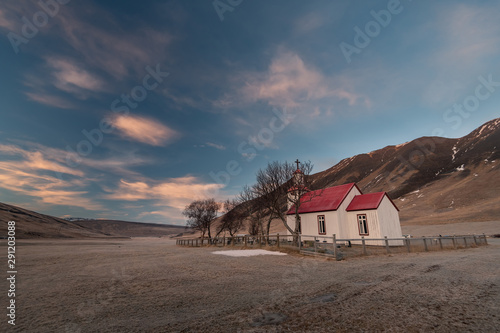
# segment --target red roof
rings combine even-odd
[[[305,213],[325,211],[332,211],[337,210],[347,195],[353,187],[357,187],[355,183],[346,184],[332,187],[321,190],[312,191],[305,194],[301,197],[301,204],[299,209],[299,213]],[[293,205],[287,213],[287,215],[295,214],[295,205]]]
[[[385,196],[388,198],[398,211],[399,210],[392,200],[388,197],[386,192],[376,192],[378,193],[373,193],[358,195],[355,196],[349,205],[346,209],[346,211],[353,211],[366,210],[377,209]]]

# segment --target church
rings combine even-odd
[[[289,200],[287,216],[287,223],[293,231],[295,224],[295,206],[289,202],[297,201],[292,199],[301,195],[299,209],[301,234],[309,236],[326,236],[331,237],[334,233],[338,239],[359,239],[363,237],[367,239],[396,238],[402,238],[402,234],[399,216],[399,209],[389,197],[386,192],[369,193],[363,194],[356,184],[352,183],[326,188],[321,190],[311,191],[303,186],[303,173],[298,167],[294,174],[294,185],[288,190]],[[373,241],[371,245],[385,245],[384,241]],[[399,245],[400,241],[392,241],[390,245]]]

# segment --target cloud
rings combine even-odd
[[[123,153],[119,156],[100,159],[81,158],[81,162],[78,168],[72,168],[65,164],[69,153],[64,150],[49,147],[36,143],[20,141],[20,144],[0,144],[0,187],[20,194],[35,198],[40,202],[47,204],[81,207],[90,210],[106,211],[105,206],[91,198],[89,189],[93,182],[101,182],[102,179],[89,177],[91,169],[105,171],[120,177],[140,177],[141,175],[136,172],[129,170],[129,167],[140,165],[151,162],[150,160],[138,157],[133,152]]]
[[[6,9],[4,8],[5,9],[0,9],[0,27],[11,31],[15,30],[17,25],[14,20]]]
[[[29,151],[14,145],[2,145],[0,147],[0,155],[2,155],[2,161],[0,161],[0,187],[26,196],[33,197],[46,204],[63,205],[81,207],[90,210],[101,210],[105,209],[102,205],[86,197],[87,191],[83,190],[74,190],[83,188],[86,182],[80,178],[85,175],[79,170],[67,167],[60,163],[50,159],[43,151]],[[70,176],[66,180],[53,176],[54,173],[57,174],[62,173]]]
[[[120,135],[127,139],[144,143],[155,146],[163,146],[170,142],[179,136],[177,132],[162,124],[155,120],[143,117],[128,115],[119,115],[114,117],[112,122],[114,127],[119,131]]]
[[[134,30],[128,29],[125,22],[125,26],[121,26],[112,14],[108,13],[101,9],[87,4],[81,5],[75,4],[74,6],[68,7],[64,14],[56,16],[61,27],[62,38],[81,55],[85,63],[100,69],[117,79],[122,79],[128,76],[133,72],[142,76],[146,65],[153,65],[163,58],[166,51],[166,47],[174,39],[168,31],[156,31],[144,26],[148,23],[135,21]],[[106,22],[106,27],[96,24],[90,22]],[[122,17],[121,21],[126,21]]]
[[[205,183],[196,177],[190,176],[173,178],[162,181],[157,181],[149,179],[144,179],[137,181],[127,181],[122,179],[116,188],[112,189],[105,189],[109,193],[104,196],[104,199],[111,200],[123,200],[127,201],[148,200],[152,200],[156,202],[155,206],[160,206],[163,208],[152,211],[148,211],[141,213],[139,217],[151,215],[160,215],[178,220],[182,219],[182,211],[191,201],[199,199],[206,198],[217,192],[225,186],[221,184]]]
[[[232,108],[247,104],[265,101],[272,106],[297,110],[306,115],[314,117],[321,114],[328,115],[340,110],[339,104],[343,103],[350,107],[359,106],[366,108],[370,106],[370,100],[364,95],[358,93],[350,86],[346,84],[342,76],[334,77],[327,77],[312,66],[305,63],[303,59],[296,53],[281,48],[272,60],[267,70],[263,72],[241,73],[238,79],[238,91],[231,95],[227,94],[214,102],[214,106],[220,108]]]
[[[59,108],[66,109],[74,108],[74,105],[68,101],[63,98],[56,96],[48,94],[43,93],[25,92],[25,94],[30,100],[46,105]]]
[[[71,93],[78,93],[82,90],[97,91],[102,91],[105,83],[100,79],[82,68],[83,66],[68,59],[52,58],[53,57],[47,59],[47,63],[51,68],[54,79],[54,85],[60,90]]]
[[[224,150],[227,148],[223,145],[221,145],[209,142],[206,142],[206,145],[217,149],[220,150]]]

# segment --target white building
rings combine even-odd
[[[332,237],[334,233],[338,239],[359,239],[363,237],[367,239],[394,238],[402,238],[402,234],[399,217],[399,210],[394,203],[388,196],[386,192],[363,194],[354,182],[321,190],[309,191],[303,187],[294,186],[289,191],[290,196],[296,196],[298,191],[308,191],[301,198],[298,212],[300,216],[301,235]],[[287,223],[293,230],[295,226],[295,205],[289,204],[287,215]],[[385,245],[385,241],[368,241],[367,245]],[[298,168],[293,179],[299,178],[302,173]],[[389,245],[402,245],[402,241],[392,241]]]

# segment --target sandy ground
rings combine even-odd
[[[402,230],[403,234],[409,234],[415,237],[445,235],[464,235],[473,234],[480,235],[484,233],[486,235],[500,234],[500,221],[488,221],[486,222],[473,222],[453,223],[429,225],[403,225]]]
[[[18,241],[17,249],[17,332],[305,332],[360,331],[424,332],[500,331],[500,241],[491,239],[492,245],[472,249],[358,258],[340,262],[294,255],[276,256],[229,257],[213,254],[214,248],[177,248],[173,240],[162,238],[140,238],[129,240],[34,240]],[[0,285],[3,312],[7,301],[6,279]],[[0,328],[1,332],[11,331],[4,313]],[[6,263],[6,246],[3,242],[0,250]]]

